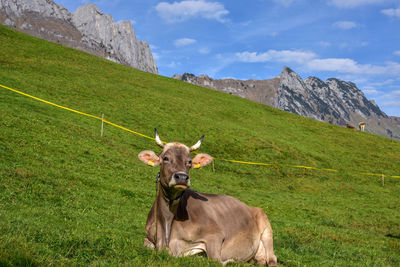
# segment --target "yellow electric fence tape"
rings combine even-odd
[[[28,97],[42,102],[53,106],[73,112],[82,115],[96,119],[113,126],[129,132],[143,137],[152,140],[156,140],[153,138],[148,136],[111,122],[94,115],[89,114],[73,109],[47,101],[42,99],[20,91],[11,88],[0,84],[0,87]],[[222,161],[243,164],[252,165],[269,166],[280,165],[288,167],[297,168],[308,169],[321,170],[333,172],[339,172],[339,170],[333,169],[320,168],[298,165],[287,165],[268,163],[264,163],[252,162],[233,160],[217,158],[213,157],[214,160],[220,160]],[[400,178],[400,176],[393,176],[380,174],[370,173],[357,173],[363,175],[380,176],[396,178]]]
[[[83,115],[89,117],[97,119],[106,123],[124,130],[132,133],[149,139],[154,140],[154,138],[145,135],[131,130],[122,126],[113,123],[96,116],[89,114],[76,110],[66,107],[47,101],[31,95],[22,92],[8,87],[0,84],[0,87],[2,87],[9,90],[17,93],[34,99],[56,107],[60,108]]]

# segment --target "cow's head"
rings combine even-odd
[[[212,160],[212,156],[203,153],[197,154],[193,159],[189,153],[199,148],[204,137],[203,135],[196,144],[190,147],[180,143],[176,142],[164,144],[159,137],[157,130],[155,128],[155,139],[157,144],[164,149],[162,151],[158,156],[154,151],[147,150],[140,152],[138,156],[141,161],[150,166],[155,166],[160,165],[160,182],[163,188],[174,191],[182,191],[189,187],[190,187],[190,181],[189,170],[192,168],[199,168],[209,164]]]

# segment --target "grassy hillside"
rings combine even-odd
[[[400,142],[311,120],[242,99],[168,78],[138,71],[74,50],[27,36],[0,25],[0,83],[50,101],[97,116],[103,114],[110,121],[150,136],[156,126],[163,141],[178,141],[192,145],[203,133],[206,137],[200,150],[217,158],[273,163],[272,167],[266,166],[243,165],[216,160],[214,172],[212,166],[192,171],[192,187],[197,191],[231,195],[251,205],[262,207],[269,216],[274,232],[275,252],[283,266],[361,266],[398,266],[400,262],[400,179],[386,178],[384,188],[379,177],[358,174],[366,172],[400,175]],[[154,180],[158,169],[146,166],[137,159],[137,154],[144,149],[160,150],[153,142],[106,124],[104,137],[100,137],[100,122],[95,120],[48,105],[0,88],[0,266],[25,265],[151,265],[155,266],[176,265],[219,265],[202,257],[173,258],[164,252],[155,252],[143,247],[145,219],[155,196]],[[301,165],[339,169],[339,173],[317,170],[305,170],[286,165]]]

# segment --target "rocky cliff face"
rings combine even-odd
[[[95,5],[89,4],[79,8],[72,14],[66,9],[50,0],[0,0],[0,23],[17,29],[34,36],[74,48],[80,49],[95,55],[106,58],[115,62],[145,71],[153,73],[158,73],[157,67],[152,55],[148,44],[144,41],[137,41],[132,25],[129,21],[125,21],[118,23],[114,23],[113,18],[109,15],[103,14]]]
[[[96,50],[100,47],[104,49],[107,53],[106,58],[138,69],[153,73],[158,73],[157,67],[150,51],[149,46],[146,41],[137,41],[135,33],[130,21],[123,21],[115,24],[113,18],[109,15],[103,14],[94,4],[88,4],[79,8],[72,13],[72,23],[83,35],[81,41],[85,46]]]
[[[276,89],[279,85],[280,78],[278,78],[263,80],[246,80],[224,79],[215,80],[211,78],[206,75],[199,75],[198,77],[192,74],[185,73],[182,75],[175,74],[173,78],[191,83],[196,85],[213,89],[245,98],[249,99],[253,101],[273,106],[277,106],[277,91]]]
[[[285,67],[280,75],[275,78],[266,80],[248,80],[244,81],[229,79],[214,80],[207,76],[201,75],[197,77],[191,74],[175,75],[173,78],[182,80],[197,85],[214,89],[232,94],[265,104],[306,117],[343,126],[347,124],[357,127],[360,122],[366,122],[366,131],[372,133],[400,140],[400,118],[394,117],[389,117],[377,106],[373,100],[369,101],[354,83],[339,80],[332,78],[324,82],[316,77],[310,77],[304,80],[292,70]]]
[[[29,34],[47,40],[83,50],[85,48],[79,43],[82,36],[80,32],[71,24],[71,15],[68,10],[58,5],[51,1],[41,0],[0,0],[0,23],[12,27]]]
[[[280,80],[278,102],[277,108],[322,121],[327,121],[335,124],[344,125],[350,122],[354,124],[358,120],[367,119],[368,117],[383,118],[387,118],[387,115],[380,110],[378,106],[367,99],[362,92],[358,89],[354,83],[339,80],[332,78],[324,82],[315,77],[309,77],[304,81],[293,71],[285,67],[280,76]]]

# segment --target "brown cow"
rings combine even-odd
[[[353,126],[348,124],[346,124],[346,128],[353,129],[351,130],[355,130],[357,129]]]
[[[164,149],[158,156],[155,152],[147,150],[140,152],[138,156],[141,161],[151,166],[161,165],[160,169],[157,196],[147,218],[145,246],[158,250],[165,249],[174,256],[184,256],[204,253],[210,258],[225,264],[232,261],[254,261],[271,266],[277,266],[277,259],[274,254],[272,230],[267,216],[262,209],[248,206],[244,203],[230,196],[200,193],[190,189],[190,182],[189,171],[191,167],[197,168],[207,165],[213,160],[209,154],[198,154],[192,159],[190,152],[199,148],[204,136],[194,145],[190,148],[178,142],[165,144],[161,141],[156,130],[156,143]]]

